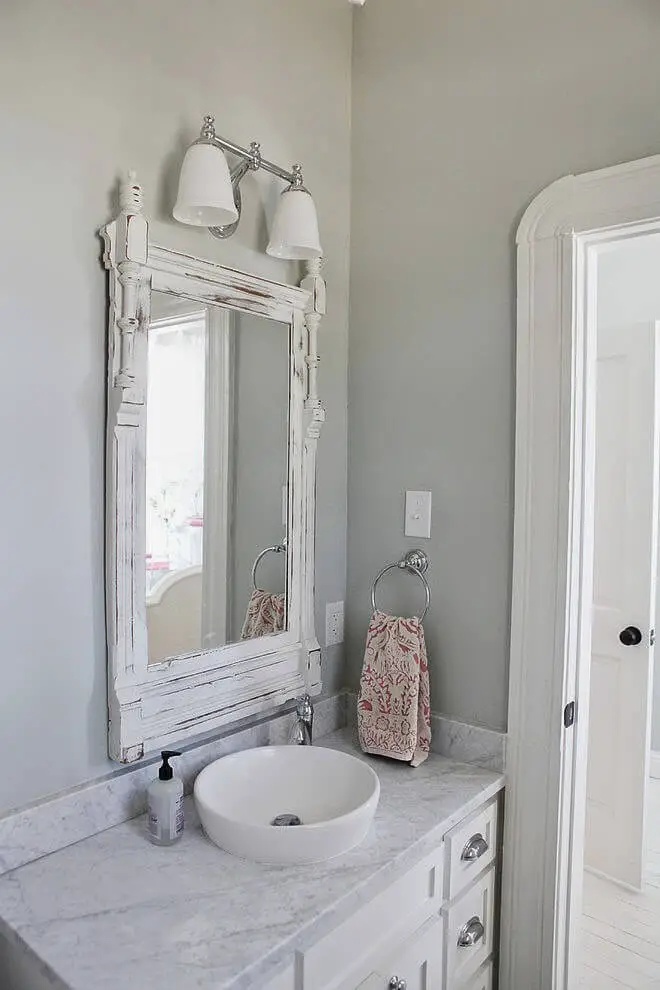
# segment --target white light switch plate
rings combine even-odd
[[[330,646],[342,643],[344,639],[344,602],[326,603],[326,628],[325,645]]]
[[[406,496],[404,532],[406,536],[430,539],[431,534],[431,520],[432,492],[407,491]]]

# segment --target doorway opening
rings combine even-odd
[[[641,986],[660,986],[660,780],[652,780],[652,746],[660,746],[660,707],[654,704],[654,650],[658,592],[658,490],[660,455],[660,234],[650,234],[631,240],[604,244],[595,251],[591,275],[595,281],[595,375],[593,521],[593,602],[590,658],[581,658],[589,667],[588,735],[584,851],[583,862],[573,863],[575,885],[584,869],[576,986],[601,990],[629,990]]]

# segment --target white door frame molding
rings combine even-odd
[[[588,712],[593,524],[596,254],[612,242],[660,232],[660,156],[581,175],[563,177],[539,194],[525,213],[517,234],[518,269],[515,462],[516,466],[506,811],[502,903],[501,986],[509,990],[566,990],[572,949],[571,920],[580,909],[581,891],[571,881],[572,864],[582,860]],[[579,713],[574,728],[564,729],[564,707],[575,699]]]

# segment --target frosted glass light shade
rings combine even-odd
[[[281,194],[272,227],[270,241],[267,247],[267,253],[273,257],[295,260],[306,260],[322,256],[322,248],[320,243],[317,214],[313,198],[305,189],[289,189]]]
[[[229,168],[223,151],[211,144],[194,144],[187,150],[181,169],[177,199],[173,211],[174,218],[182,223],[206,227],[232,225],[238,218],[239,214],[235,204]]]

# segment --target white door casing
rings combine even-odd
[[[595,288],[592,272],[594,255],[600,245],[660,232],[660,155],[596,172],[562,178],[539,194],[525,213],[518,230],[518,276],[516,386],[515,500],[506,807],[503,867],[500,985],[508,990],[565,990],[570,984],[574,934],[579,927],[580,894],[572,876],[573,862],[582,862],[584,823],[592,596],[591,587],[595,349]],[[576,725],[564,728],[563,708],[573,700],[578,700]]]
[[[658,358],[658,324],[653,322],[623,326],[598,326],[597,335],[593,609],[585,851],[585,867],[631,888],[642,889],[646,785],[649,767],[653,648],[650,634],[654,624],[657,556]],[[628,627],[639,628],[643,638],[639,645],[623,645],[619,633]]]

